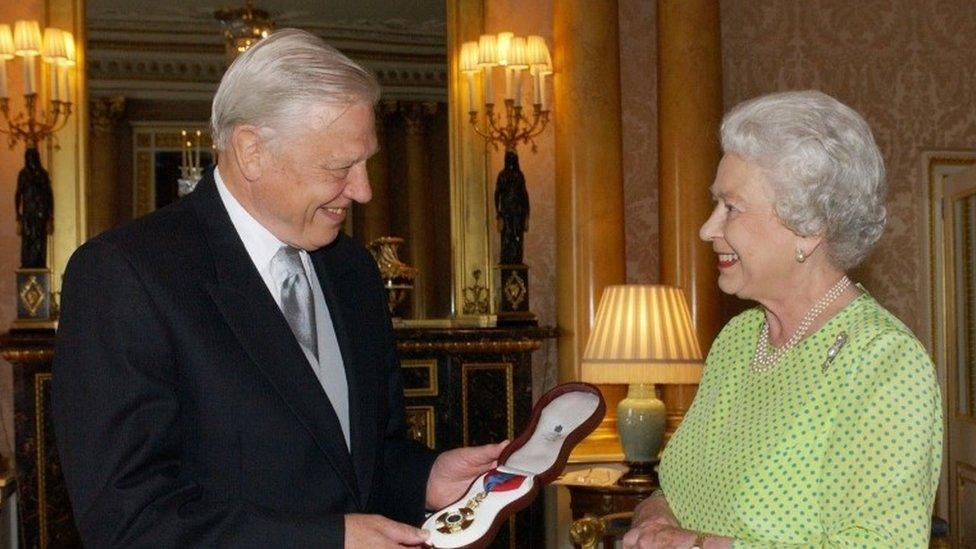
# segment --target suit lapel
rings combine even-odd
[[[246,352],[306,428],[315,442],[325,454],[355,500],[361,499],[352,462],[335,412],[294,336],[242,243],[219,196],[212,174],[208,172],[190,196],[214,259],[216,282],[207,286],[211,297]]]
[[[385,399],[387,395],[376,395],[373,388],[379,386],[371,377],[378,369],[376,365],[364,363],[365,347],[376,339],[362,332],[362,324],[357,318],[364,310],[364,304],[369,300],[362,295],[362,287],[370,287],[361,278],[363,273],[351,267],[354,261],[347,253],[351,243],[344,241],[347,237],[340,235],[337,242],[313,253],[311,257],[331,315],[344,364],[348,386],[349,400],[351,451],[364,504],[368,499],[376,457],[377,443],[376,413],[375,408],[377,399]]]

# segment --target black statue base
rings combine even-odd
[[[534,326],[538,325],[538,319],[529,309],[529,295],[528,266],[524,264],[501,264],[494,267],[499,276],[499,282],[496,286],[499,290],[500,300],[497,312],[497,326],[523,326],[527,325]]]
[[[38,330],[55,329],[57,324],[56,315],[56,308],[53,304],[51,289],[51,270],[44,268],[22,268],[16,270],[17,308],[17,316],[11,330]]]

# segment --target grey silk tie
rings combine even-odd
[[[290,246],[283,246],[276,253],[272,260],[273,275],[279,287],[281,309],[298,342],[310,351],[314,357],[318,358],[318,340],[315,320],[314,303],[310,284],[303,265],[299,250]]]

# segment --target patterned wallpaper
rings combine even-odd
[[[637,0],[620,0],[619,6],[620,20],[622,136],[623,183],[624,189],[626,262],[628,283],[656,283],[659,279],[659,243],[657,185],[657,96],[656,3]]]
[[[922,256],[926,220],[919,205],[927,197],[921,165],[921,151],[937,149],[976,149],[976,72],[973,68],[972,37],[976,35],[976,8],[971,0],[799,0],[722,0],[720,4],[723,59],[723,90],[726,108],[761,94],[790,89],[817,88],[840,99],[864,115],[874,131],[889,170],[888,224],[885,234],[868,260],[854,274],[879,300],[921,336],[928,299],[921,291],[927,258]],[[653,3],[634,0],[621,0],[621,49],[628,282],[658,280],[656,108],[656,35]]]
[[[779,90],[816,88],[834,96],[863,114],[872,128],[886,162],[889,186],[887,229],[874,252],[854,275],[886,306],[921,336],[928,299],[921,291],[927,258],[922,256],[922,236],[926,221],[918,208],[926,190],[920,163],[923,149],[976,149],[976,71],[973,67],[972,37],[976,35],[976,8],[971,0],[780,0],[757,2],[750,0],[722,0],[721,7],[725,107],[754,96]]]

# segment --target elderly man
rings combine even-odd
[[[405,523],[419,524],[425,511],[451,503],[498,457],[502,444],[435,454],[405,438],[402,389],[391,326],[377,269],[368,253],[339,231],[352,203],[371,199],[365,161],[377,150],[372,109],[380,89],[369,73],[310,33],[282,29],[241,55],[225,73],[213,103],[212,130],[220,155],[219,167],[204,177],[193,194],[178,203],[85,243],[72,258],[64,279],[62,316],[54,363],[53,409],[57,439],[76,519],[85,545],[157,547],[216,546],[253,547],[316,546],[381,547],[422,544],[427,534]]]

